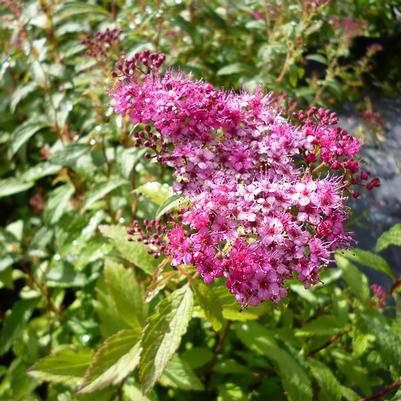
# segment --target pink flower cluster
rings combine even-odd
[[[351,240],[342,227],[348,213],[343,201],[351,194],[352,185],[366,186],[367,172],[360,172],[360,165],[356,158],[360,148],[358,140],[336,126],[337,118],[334,113],[314,108],[305,113],[294,113],[295,123],[291,123],[274,108],[271,96],[264,96],[259,90],[256,94],[227,92],[215,89],[211,84],[169,71],[163,77],[156,73],[120,80],[111,94],[115,111],[131,118],[132,122],[145,124],[145,130],[136,134],[136,145],[149,148],[149,156],[172,168],[175,179],[174,190],[190,200],[190,206],[182,210],[164,233],[164,252],[171,255],[173,265],[193,264],[205,282],[210,284],[215,278],[225,277],[227,287],[242,305],[256,305],[267,300],[277,302],[288,293],[284,280],[296,277],[307,287],[318,281],[320,268],[329,264],[333,251]]]

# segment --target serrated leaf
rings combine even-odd
[[[69,184],[64,185],[60,186],[53,190],[48,200],[47,206],[44,213],[44,220],[47,225],[51,225],[57,223],[67,208],[68,203],[71,197],[75,193],[75,188]]]
[[[136,330],[123,330],[108,338],[96,352],[91,363],[86,372],[80,391],[80,393],[88,393],[100,390],[110,385],[114,385],[118,384],[134,370],[139,361],[141,349],[140,344],[140,333]]]
[[[108,181],[97,183],[92,189],[89,193],[84,205],[84,209],[88,209],[95,203],[114,190],[123,185],[129,183],[125,180],[120,178],[115,177],[106,180]]]
[[[359,271],[359,269],[354,265],[346,258],[337,252],[335,258],[338,267],[342,269],[343,273],[343,278],[347,284],[358,298],[362,301],[366,302],[370,296],[370,292],[367,277]]]
[[[104,270],[103,273],[98,280],[95,288],[96,292],[96,300],[93,301],[94,308],[99,317],[100,323],[100,331],[103,337],[103,338],[107,338],[121,330],[126,329],[130,329],[130,326],[122,319],[117,310],[117,308],[104,280]]]
[[[368,251],[357,248],[352,248],[354,249],[343,251],[340,253],[347,258],[353,261],[361,264],[367,267],[369,267],[375,270],[380,271],[388,275],[394,279],[394,275],[391,268],[385,259],[378,255]]]
[[[2,355],[8,351],[16,338],[18,337],[23,329],[30,318],[35,308],[37,303],[37,299],[24,299],[16,302],[11,310],[9,314],[6,315],[0,335],[0,355]]]
[[[14,91],[11,97],[10,104],[10,109],[12,113],[14,113],[17,106],[20,102],[22,100],[38,88],[38,84],[33,81],[29,81],[26,85],[20,86]]]
[[[163,204],[161,204],[156,213],[156,218],[157,220],[161,218],[162,216],[176,208],[177,208],[187,203],[188,201],[186,198],[181,195],[173,195],[166,199]]]
[[[84,348],[68,347],[59,350],[47,356],[39,361],[30,369],[29,374],[39,380],[70,385],[75,385],[81,381],[84,375],[85,371],[88,367],[90,363],[92,355],[92,350]]]
[[[140,365],[140,377],[143,393],[148,393],[163,372],[167,364],[179,346],[182,337],[185,333],[192,314],[193,296],[191,289],[187,286],[175,291],[161,301],[156,310],[148,319],[143,335],[141,344],[143,349]]]
[[[21,179],[17,178],[8,178],[6,179],[0,180],[0,198],[3,197],[9,196],[18,193],[23,192],[31,188],[34,184],[34,182],[25,182]]]
[[[298,400],[308,401],[312,400],[313,396],[310,379],[305,371],[291,355],[281,347],[277,343],[269,332],[261,325],[256,322],[251,321],[246,323],[237,323],[234,325],[235,331],[240,340],[249,348],[257,351],[263,354],[274,362],[278,367],[280,376],[289,401],[300,401]]]
[[[333,335],[342,330],[343,330],[343,326],[339,323],[335,317],[331,315],[322,315],[308,323],[301,328],[295,331],[295,335],[300,336],[316,336]]]
[[[176,354],[175,354],[168,363],[162,375],[159,380],[160,384],[167,387],[178,388],[178,389],[190,391],[191,390],[196,391],[200,391],[205,389],[202,383],[190,366]]]
[[[242,73],[247,70],[246,66],[240,63],[233,63],[221,68],[217,71],[217,75],[222,76],[226,75],[230,75]]]
[[[148,247],[141,242],[133,241],[129,243],[126,228],[122,226],[112,225],[100,225],[99,229],[102,235],[109,239],[114,247],[115,247],[123,258],[137,266],[150,275],[154,271],[155,267],[161,262],[157,260],[152,256],[147,253]]]
[[[308,363],[311,369],[312,374],[321,389],[321,399],[324,399],[326,401],[340,401],[342,397],[341,386],[336,377],[332,372],[326,365],[319,361],[311,358],[308,358]]]
[[[128,324],[135,329],[140,329],[144,324],[147,312],[146,304],[144,302],[144,296],[143,289],[136,280],[132,269],[127,269],[122,265],[107,259],[104,271],[105,282],[109,292],[113,299],[120,317]]]
[[[198,284],[194,287],[196,298],[207,319],[210,323],[215,331],[218,331],[222,328],[224,320],[222,313],[222,305],[219,300],[217,296],[202,282],[198,282]]]
[[[375,315],[371,314],[369,315],[361,315],[361,321],[367,333],[371,334],[375,337],[377,345],[380,350],[382,359],[386,364],[394,366],[399,371],[401,371],[401,339],[391,328],[387,323],[383,317],[377,314]]]
[[[136,193],[140,193],[144,195],[153,202],[160,206],[166,202],[170,198],[172,194],[172,188],[166,184],[162,184],[158,182],[154,181],[155,182],[148,182],[144,184],[137,188],[134,192]]]
[[[378,239],[376,243],[376,250],[379,252],[383,250],[392,245],[401,246],[401,224],[396,224],[390,229],[382,234]]]
[[[52,154],[49,162],[56,165],[65,166],[72,166],[79,159],[85,155],[90,152],[91,148],[90,146],[83,144],[76,143],[74,144],[68,145]]]

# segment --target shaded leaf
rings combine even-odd
[[[401,339],[391,328],[387,323],[383,317],[378,314],[368,314],[370,315],[363,314],[361,317],[361,321],[367,333],[371,333],[375,337],[378,348],[379,347],[382,359],[386,364],[394,366],[399,371],[401,371]]]
[[[297,330],[295,334],[298,336],[314,336],[333,335],[342,330],[343,330],[343,325],[340,324],[334,316],[330,315],[322,315],[308,323],[301,328]]]
[[[275,362],[278,367],[280,376],[283,382],[284,388],[290,401],[295,401],[304,400],[302,401],[312,400],[313,396],[310,379],[305,371],[290,354],[277,344],[269,332],[261,325],[255,322],[249,322],[245,323],[236,323],[234,327],[236,333],[239,338],[246,346],[252,350],[256,350]]]
[[[321,389],[321,398],[327,401],[340,401],[342,397],[341,386],[336,377],[330,369],[326,365],[319,361],[315,359],[309,358],[308,363],[311,369],[311,372],[314,378],[315,378]]]
[[[2,355],[8,351],[12,345],[15,339],[17,339],[23,329],[30,318],[35,308],[37,303],[37,299],[23,299],[16,302],[13,306],[10,313],[6,315],[0,335],[0,355]]]
[[[159,381],[163,386],[177,388],[183,390],[187,390],[200,391],[205,389],[202,383],[190,366],[182,359],[176,354],[172,358],[168,363]]]

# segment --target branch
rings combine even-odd
[[[203,375],[206,379],[207,379],[215,363],[217,358],[223,347],[225,340],[227,336],[232,323],[232,321],[228,320],[224,331],[218,343],[217,344],[213,354],[213,357],[206,369]]]
[[[346,334],[350,332],[352,329],[350,328],[333,336],[325,343],[321,346],[313,350],[308,353],[308,356],[311,356],[315,354],[328,347]]]
[[[401,388],[401,380],[400,380],[393,383],[379,391],[370,395],[370,396],[363,398],[362,398],[358,401],[368,401],[378,399],[382,399],[380,398],[389,392],[390,392],[399,388],[400,386]]]

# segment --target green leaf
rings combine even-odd
[[[295,334],[298,336],[316,336],[333,335],[342,330],[343,330],[343,326],[339,323],[335,317],[331,315],[322,315],[308,323],[301,328],[297,330]]]
[[[95,290],[96,290],[96,300],[92,303],[94,304],[94,308],[99,317],[100,323],[100,331],[103,337],[103,338],[107,338],[121,330],[126,329],[130,329],[130,327],[121,317],[118,312],[114,301],[109,291],[105,282],[104,275],[104,271],[97,282]]]
[[[361,317],[361,321],[367,333],[369,333],[375,336],[376,342],[380,350],[382,359],[386,364],[394,366],[400,374],[401,368],[401,339],[390,327],[382,316],[378,314],[368,314],[370,315],[363,314]]]
[[[47,225],[52,225],[58,222],[62,216],[66,211],[68,203],[75,190],[73,186],[69,184],[64,185],[60,186],[53,190],[48,200],[47,206],[44,213],[44,220]]]
[[[38,88],[38,84],[33,81],[29,81],[26,85],[20,86],[14,91],[11,97],[10,105],[10,109],[12,113],[14,113],[17,106],[21,100],[22,100]]]
[[[149,398],[143,395],[140,389],[135,386],[135,385],[127,383],[128,384],[124,384],[123,389],[123,401],[154,401],[154,398]]]
[[[376,243],[376,250],[379,252],[383,250],[392,245],[401,246],[401,224],[396,224],[390,229],[382,234],[378,239]]]
[[[353,249],[340,252],[342,255],[351,260],[378,271],[380,271],[388,275],[394,279],[394,275],[391,268],[385,259],[378,255],[368,251],[357,248],[353,248]]]
[[[166,184],[162,184],[158,182],[154,181],[152,182],[148,182],[142,185],[135,190],[136,193],[140,193],[144,195],[153,202],[160,206],[164,204],[172,195],[172,188]]]
[[[221,68],[217,71],[217,75],[224,76],[224,75],[228,75],[239,74],[244,72],[247,70],[247,66],[241,63],[233,63]]]
[[[325,56],[320,54],[310,54],[305,57],[308,61],[309,60],[315,61],[324,65],[327,65],[327,61]]]
[[[210,349],[203,347],[194,347],[190,349],[183,352],[181,356],[183,360],[184,360],[190,365],[192,369],[196,369],[200,367],[205,365],[213,359],[213,354]]]
[[[49,127],[49,122],[42,118],[34,117],[24,123],[16,128],[12,135],[12,139],[10,144],[11,146],[11,154],[14,155],[21,147],[25,143],[37,132],[44,128]]]
[[[144,300],[144,295],[143,290],[135,278],[133,269],[126,269],[123,265],[113,262],[110,260],[106,260],[104,272],[105,281],[108,289],[113,299],[120,317],[128,324],[135,329],[140,329],[144,324],[146,318],[147,310]]]
[[[92,355],[91,349],[73,347],[71,346],[59,350],[47,356],[39,361],[30,369],[29,374],[41,381],[46,381],[68,385],[77,385],[82,379],[86,370],[90,363]]]
[[[340,401],[342,397],[341,386],[336,377],[328,367],[324,364],[315,359],[309,358],[308,363],[311,369],[311,372],[314,378],[315,378],[321,389],[321,399],[324,399],[326,401]]]
[[[165,298],[159,303],[155,312],[148,318],[142,339],[142,345],[143,351],[141,356],[140,369],[140,376],[143,393],[148,393],[163,372],[167,364],[179,346],[182,337],[185,333],[189,322],[192,316],[193,295],[190,287],[184,287],[175,291]]]
[[[356,392],[349,388],[344,386],[341,386],[341,393],[344,398],[348,401],[356,401],[360,400],[360,397]]]
[[[222,306],[222,314],[224,318],[228,320],[239,321],[255,320],[259,318],[260,315],[262,315],[273,308],[267,302],[255,307],[250,306],[246,309],[242,310],[237,302],[230,292],[223,286],[210,286],[208,289],[209,291],[214,293],[214,295],[218,301]]]
[[[0,335],[0,355],[2,355],[8,351],[13,344],[14,340],[18,338],[32,314],[35,308],[37,303],[37,299],[23,299],[16,302],[13,307],[10,313],[6,315]]]
[[[151,275],[155,268],[161,261],[157,260],[152,256],[147,253],[148,247],[141,242],[137,241],[129,242],[126,228],[122,226],[112,225],[100,225],[99,229],[102,235],[110,240],[112,244],[118,251],[123,258],[139,267],[145,272]]]
[[[359,271],[359,269],[354,265],[346,258],[339,253],[336,253],[335,258],[336,262],[338,266],[343,272],[343,278],[347,284],[353,292],[361,301],[366,302],[370,296],[370,292],[367,277]]]
[[[224,320],[222,313],[222,305],[219,300],[217,296],[203,283],[199,281],[194,288],[197,301],[203,312],[215,331],[218,331],[222,328]]]
[[[141,349],[140,346],[140,335],[138,331],[134,330],[123,330],[107,339],[96,352],[89,367],[88,367],[79,393],[88,393],[103,389],[108,386],[118,384],[134,370],[139,361]]]
[[[188,390],[199,391],[204,390],[204,386],[200,380],[196,375],[189,365],[176,354],[175,354],[168,363],[162,375],[159,380],[160,384],[167,387],[177,388],[183,390]]]
[[[163,204],[161,204],[156,213],[156,217],[154,217],[158,220],[164,215],[172,210],[181,206],[187,203],[188,201],[186,198],[181,195],[173,195],[166,199]]]
[[[237,384],[231,383],[223,383],[225,384],[221,384],[218,388],[218,394],[217,401],[248,401],[249,397],[245,394],[243,389]]]
[[[90,152],[91,148],[90,146],[83,144],[77,143],[75,144],[68,145],[52,154],[49,162],[56,165],[65,166],[72,166],[79,159],[85,155]]]
[[[50,287],[61,288],[82,287],[86,284],[88,280],[84,273],[75,269],[73,265],[66,261],[60,261],[53,267],[51,269],[47,275],[48,285]]]
[[[84,209],[88,209],[99,200],[103,198],[108,194],[117,188],[125,184],[128,184],[128,181],[120,178],[115,177],[113,178],[107,179],[107,181],[97,183],[89,193],[84,205]]]
[[[110,16],[107,10],[99,6],[94,5],[89,3],[75,2],[70,2],[63,5],[54,15],[54,23],[58,24],[66,19],[73,17],[77,18],[82,16],[86,17],[89,15],[90,17],[95,16],[101,17]]]
[[[57,174],[60,170],[61,166],[54,165],[48,162],[42,162],[44,163],[39,163],[34,166],[23,173],[22,177],[21,177],[23,181],[28,182],[33,181],[31,182],[36,181],[46,176],[51,175]]]
[[[0,198],[3,197],[8,196],[25,191],[31,188],[34,184],[34,182],[25,182],[20,178],[8,178],[6,179],[0,180]]]
[[[271,334],[263,326],[256,322],[237,323],[234,325],[235,331],[240,340],[249,348],[263,354],[270,359],[278,366],[279,374],[283,382],[283,386],[286,391],[289,401],[310,401],[313,397],[310,380],[305,371],[291,355],[276,343]]]

